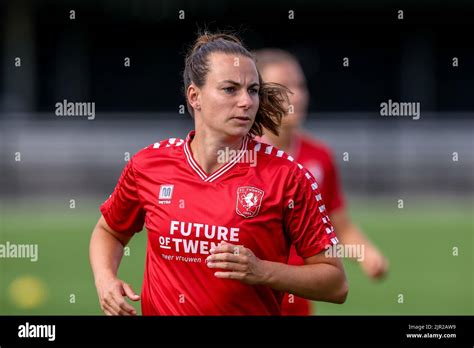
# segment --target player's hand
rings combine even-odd
[[[139,301],[141,297],[134,292],[130,285],[117,278],[107,278],[109,279],[102,280],[96,283],[99,300],[102,311],[107,315],[112,316],[134,316],[137,314],[135,308],[130,305],[124,298],[127,297],[134,301]]]
[[[366,246],[365,255],[364,260],[360,263],[363,270],[367,275],[369,277],[373,279],[381,279],[387,274],[388,270],[388,261],[380,251],[374,247],[370,246]]]
[[[211,249],[206,261],[209,268],[223,270],[215,272],[214,274],[217,278],[238,280],[244,283],[254,285],[264,283],[266,275],[265,261],[261,260],[255,256],[251,250],[240,245],[235,245],[227,242],[223,242],[214,249]]]

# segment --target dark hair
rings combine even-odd
[[[199,34],[197,39],[187,53],[185,61],[185,68],[183,73],[184,91],[188,112],[194,117],[194,111],[187,98],[187,90],[191,83],[195,84],[197,87],[201,87],[205,84],[207,75],[209,71],[208,60],[208,56],[212,53],[218,52],[228,54],[241,55],[250,58],[255,62],[254,56],[247,50],[239,39],[234,34],[220,33],[210,33],[205,31]],[[281,122],[282,117],[287,114],[287,105],[289,105],[288,93],[291,93],[288,88],[280,84],[263,82],[260,74],[258,71],[259,85],[260,83],[259,94],[260,103],[254,123],[248,133],[255,136],[261,136],[264,128],[277,135]]]

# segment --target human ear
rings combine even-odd
[[[199,87],[195,86],[194,84],[190,84],[188,87],[187,92],[187,96],[189,104],[196,110],[200,110],[201,109],[200,102],[200,91]]]

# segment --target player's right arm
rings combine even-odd
[[[109,226],[102,215],[93,231],[90,243],[90,261],[99,298],[101,308],[106,315],[136,315],[135,309],[125,301],[124,295],[134,301],[138,301],[140,298],[132,289],[130,285],[117,278],[117,273],[123,254],[124,248],[130,240],[132,235],[116,232]]]
[[[133,307],[125,301],[125,295],[135,302],[141,298],[136,295],[129,285],[117,278],[117,271],[123,255],[123,250],[134,234],[142,230],[145,219],[145,212],[139,196],[139,191],[135,174],[133,157],[127,164],[122,173],[112,194],[100,207],[102,215],[93,231],[90,244],[90,259],[101,308],[106,315],[135,315],[136,313]]]

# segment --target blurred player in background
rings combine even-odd
[[[90,244],[90,258],[101,308],[108,315],[136,315],[135,309],[124,300],[125,296],[137,302],[140,298],[129,285],[116,276],[125,244],[146,225],[148,238],[145,273],[141,297],[143,315],[280,315],[284,292],[290,292],[314,300],[344,303],[348,288],[342,263],[337,257],[327,256],[324,249],[339,243],[327,216],[315,178],[289,155],[253,140],[256,135],[261,136],[264,128],[277,134],[288,103],[288,90],[284,86],[262,82],[252,55],[233,35],[205,33],[198,38],[186,57],[183,79],[188,109],[194,120],[195,128],[185,139],[171,138],[151,145],[136,154],[126,166],[112,195],[101,206],[102,215],[93,232]],[[298,254],[304,261],[304,265],[287,265],[290,245],[295,245]],[[227,150],[237,154],[231,158],[218,159]],[[246,154],[257,154],[255,161],[245,160]]]
[[[257,67],[264,81],[278,83],[288,87],[293,93],[290,97],[289,113],[287,117],[283,118],[279,136],[267,131],[261,139],[265,143],[271,144],[291,155],[314,175],[318,183],[332,224],[342,244],[357,245],[364,245],[364,257],[361,263],[361,267],[367,276],[374,279],[383,277],[387,273],[388,263],[384,256],[364,235],[350,219],[347,210],[334,159],[328,146],[306,134],[302,130],[302,125],[306,117],[309,95],[304,74],[296,57],[286,51],[278,49],[263,49],[256,52]],[[311,303],[307,300],[286,293],[282,307],[282,315],[311,315]],[[303,261],[292,248],[290,252],[289,264],[301,265]]]

